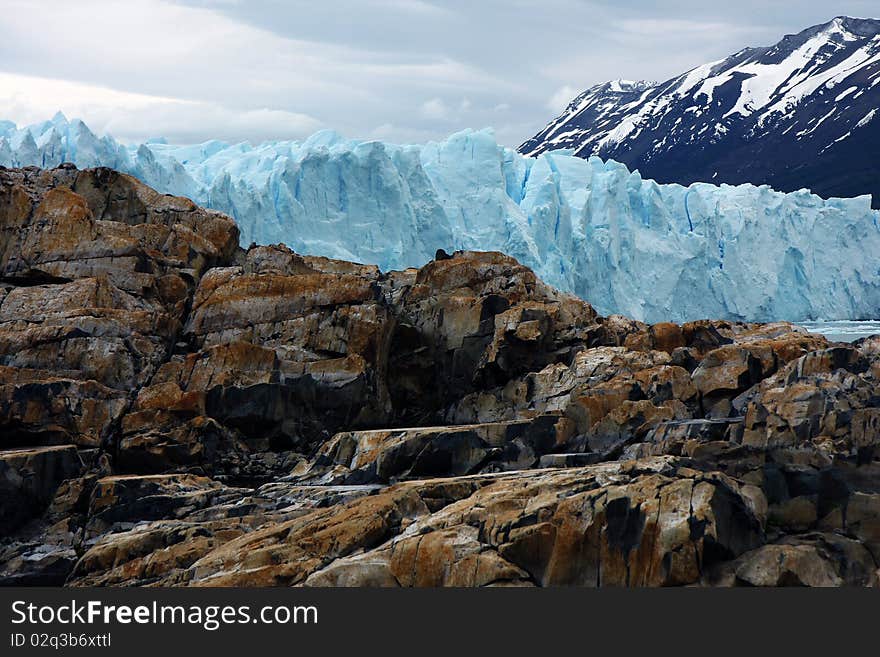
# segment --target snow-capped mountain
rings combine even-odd
[[[870,209],[870,197],[826,201],[807,192],[783,194],[768,187],[658,184],[615,162],[548,152],[532,159],[497,144],[491,131],[464,131],[435,144],[407,145],[345,139],[330,131],[319,132],[303,142],[281,141],[257,145],[210,142],[185,147],[159,141],[125,146],[108,137],[97,137],[84,123],[57,116],[51,121],[23,128],[0,122],[0,165],[52,167],[69,160],[80,166],[106,165],[131,173],[162,192],[184,195],[236,218],[243,244],[284,242],[299,252],[376,264],[386,270],[421,265],[433,258],[437,249],[503,250],[534,269],[545,281],[590,301],[603,313],[617,312],[648,321],[718,317],[754,320],[860,319],[880,317],[880,275],[875,256],[880,252],[880,212]]]
[[[711,62],[663,83],[614,81],[593,87],[574,99],[563,113],[538,134],[520,146],[518,151],[529,156],[557,149],[570,149],[579,157],[597,156],[617,160],[657,181],[688,184],[696,181],[767,184],[786,192],[806,188],[824,197],[873,194],[875,207],[880,207],[880,56],[880,21],[839,17],[827,23],[787,36],[774,46],[745,49],[721,61]]]

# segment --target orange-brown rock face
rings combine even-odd
[[[511,258],[499,253],[456,253],[453,257],[429,263],[417,273],[413,283],[395,296],[395,313],[399,320],[389,372],[392,397],[404,415],[423,420],[472,390],[494,386],[531,371],[537,371],[551,363],[569,361],[597,328],[597,314],[587,303],[549,288],[530,271]]]
[[[167,465],[193,463],[217,465],[233,451],[233,441],[246,453],[295,449],[306,454],[339,429],[388,425],[392,417],[386,379],[389,345],[396,320],[382,299],[377,269],[351,266],[320,259],[303,259],[281,246],[256,248],[238,255],[238,265],[214,268],[200,280],[183,333],[188,349],[171,357],[140,392],[124,424],[120,458],[139,472],[155,469],[155,456],[176,441],[181,447]],[[214,437],[207,448],[205,438],[194,438],[193,423],[207,417],[218,424],[207,429]],[[158,436],[155,431],[157,424],[172,425],[177,421],[179,426]],[[241,474],[237,465],[231,471]]]
[[[0,521],[0,583],[92,585],[596,586],[741,585],[877,586],[880,561],[880,338],[836,345],[785,322],[761,325],[715,320],[647,325],[618,316],[598,317],[588,303],[547,287],[528,269],[502,253],[454,253],[415,270],[383,273],[373,266],[300,255],[280,245],[239,248],[235,222],[183,199],[160,195],[131,178],[106,169],[81,171],[65,165],[52,171],[0,169]]]
[[[4,281],[0,309],[0,426],[3,432],[0,447],[68,443],[84,447],[108,447],[134,392],[145,385],[168,355],[180,332],[196,280],[209,267],[231,257],[239,233],[228,217],[199,208],[187,200],[161,196],[131,177],[101,169],[80,172],[68,167],[51,171],[25,170],[0,172],[0,275]]]
[[[191,585],[241,585],[256,581],[266,584],[425,586],[480,586],[492,584],[609,586],[683,584],[698,580],[700,568],[709,566],[721,553],[734,558],[761,544],[761,526],[737,484],[721,475],[708,475],[682,469],[671,459],[653,459],[640,463],[611,463],[584,468],[527,471],[503,476],[410,482],[332,509],[318,511],[237,539],[198,560],[181,577]],[[728,524],[729,513],[735,514],[736,520]]]

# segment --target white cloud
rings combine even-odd
[[[709,5],[701,0],[679,0],[672,6],[640,0],[625,4],[615,0],[484,0],[335,0],[331,4],[304,0],[76,0],[3,0],[0,12],[0,70],[6,73],[0,89],[0,117],[25,122],[47,119],[60,109],[101,131],[108,129],[125,139],[163,134],[173,140],[286,138],[327,126],[353,138],[380,135],[395,142],[442,138],[456,129],[494,125],[499,139],[513,146],[535,133],[584,88],[614,78],[662,80],[747,46],[774,42],[783,34],[827,19],[827,7],[816,0],[791,0],[784,11],[761,0],[741,0],[735,5]],[[870,14],[871,3],[845,0],[835,9],[838,13]],[[761,26],[750,24],[754,15],[761,15]]]
[[[555,92],[547,101],[545,105],[547,109],[551,110],[553,112],[561,112],[571,101],[576,96],[582,91],[575,88],[569,85],[564,85]]]
[[[108,133],[124,141],[138,141],[149,137],[164,136],[174,141],[198,141],[205,134],[213,134],[216,138],[236,140],[245,135],[254,141],[276,138],[280,135],[290,138],[303,138],[322,126],[319,121],[307,115],[265,108],[234,110],[217,104],[112,90],[97,86],[55,79],[0,73],[0,107],[5,108],[4,117],[21,125],[38,122],[51,116],[46,109],[62,110],[68,117],[87,117],[90,128],[99,133]]]
[[[420,0],[373,0],[376,5],[418,14],[423,14],[436,15],[445,13],[447,10],[431,3]]]
[[[463,98],[457,102],[448,102],[438,97],[424,102],[420,108],[420,113],[424,118],[441,122],[459,122],[468,118],[475,108],[471,100],[467,98]]]
[[[365,138],[400,143],[422,144],[437,138],[436,131],[429,129],[422,129],[395,125],[391,123],[387,123],[379,126],[365,135]]]
[[[693,36],[708,38],[716,38],[719,33],[727,35],[739,32],[744,33],[755,32],[753,27],[720,22],[667,18],[639,18],[618,21],[615,26],[618,30],[637,35],[650,37]]]
[[[507,81],[495,79],[480,68],[441,53],[422,54],[398,53],[288,38],[233,19],[211,8],[174,5],[160,0],[128,0],[124,4],[84,0],[78,2],[9,0],[0,17],[0,43],[8,55],[3,62],[19,76],[0,90],[0,117],[20,122],[46,119],[60,109],[100,130],[105,126],[124,138],[165,133],[168,139],[226,137],[253,140],[296,137],[319,126],[329,126],[351,136],[365,136],[377,125],[394,124],[402,137],[428,122],[454,118],[469,108],[469,101],[451,106],[429,101],[423,112],[399,99],[408,93],[441,99],[439,92],[511,88]],[[391,2],[411,13],[431,12],[429,3]],[[59,79],[52,91],[38,80]],[[448,128],[428,132],[439,138]],[[100,16],[100,20],[83,20],[83,16]]]
[[[443,101],[439,98],[434,98],[422,104],[421,109],[422,116],[429,119],[440,120],[444,120],[448,118],[449,113],[449,109]]]

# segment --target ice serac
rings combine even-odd
[[[51,121],[20,129],[8,123],[0,124],[0,165],[50,167],[69,160],[81,166],[107,165],[128,172],[161,191],[186,196],[236,218],[243,244],[285,242],[298,252],[375,264],[386,270],[418,266],[432,259],[437,249],[500,250],[531,266],[546,282],[587,299],[603,313],[619,313],[650,322],[715,317],[751,320],[863,319],[877,317],[880,307],[880,274],[874,253],[880,253],[880,213],[870,209],[870,197],[824,200],[806,191],[783,194],[764,186],[660,185],[617,162],[578,158],[565,151],[551,151],[531,159],[497,144],[491,131],[465,131],[426,145],[397,145],[376,141],[348,140],[331,131],[319,132],[303,142],[268,142],[255,146],[214,141],[181,147],[156,141],[125,146],[108,137],[97,138],[83,123],[57,116]]]

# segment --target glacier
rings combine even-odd
[[[305,140],[229,144],[216,140],[194,145],[171,145],[160,139],[125,145],[109,136],[97,136],[80,120],[68,120],[60,113],[51,120],[24,127],[0,120],[0,165],[52,167],[67,161],[80,167],[107,166],[132,174],[161,192],[182,195],[236,218],[243,244],[284,242],[298,252],[375,264],[386,270],[420,266],[434,257],[437,249],[500,250],[533,268],[544,281],[589,301],[603,314],[618,313],[649,322],[719,318],[754,321],[859,320],[880,317],[880,213],[870,209],[871,197],[823,200],[805,190],[787,194],[754,185],[658,184],[616,162],[573,157],[569,151],[551,151],[532,159],[497,143],[491,130],[457,132],[444,141],[412,146],[346,138],[324,130]]]

